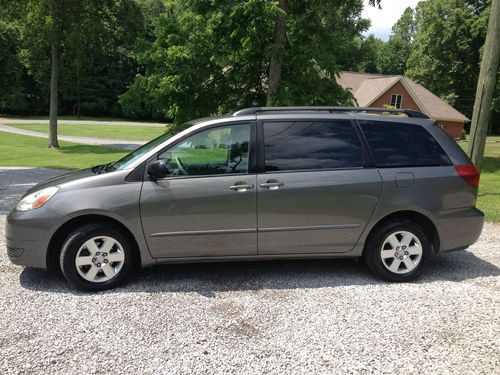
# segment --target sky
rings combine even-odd
[[[415,8],[417,4],[420,0],[382,0],[381,3],[382,10],[368,5],[368,0],[364,0],[364,9],[362,14],[363,18],[367,18],[371,20],[371,27],[364,35],[374,34],[377,37],[386,41],[388,40],[393,24],[397,21],[408,6]]]

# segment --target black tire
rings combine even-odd
[[[363,256],[366,263],[371,272],[377,277],[386,281],[395,282],[405,282],[414,280],[420,276],[425,265],[433,254],[428,236],[422,228],[412,220],[401,220],[392,221],[385,224],[378,228],[368,237]],[[401,231],[409,232],[416,236],[420,242],[422,251],[420,260],[415,268],[409,271],[403,269],[403,273],[395,273],[390,271],[384,264],[381,254],[382,247],[386,239],[392,234]],[[403,264],[402,268],[406,268]]]
[[[118,228],[108,223],[92,223],[80,227],[71,232],[67,237],[62,247],[59,259],[61,269],[64,276],[71,285],[79,290],[92,292],[105,290],[114,288],[123,283],[134,269],[135,263],[135,249],[133,245],[133,241]],[[116,275],[108,280],[100,282],[92,282],[87,280],[82,277],[77,269],[75,262],[78,252],[85,242],[95,237],[103,236],[110,237],[118,242],[123,250],[124,257],[124,261]]]

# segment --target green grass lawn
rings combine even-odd
[[[492,143],[486,142],[485,156],[481,172],[480,184],[477,205],[477,207],[485,213],[487,221],[493,221],[500,222],[500,143]],[[467,142],[459,143],[463,149],[467,151],[468,144]],[[488,137],[488,141],[496,140],[500,139],[500,137]]]
[[[60,142],[60,149],[49,149],[47,146],[47,139],[33,137],[1,132],[0,135],[0,166],[15,166],[38,167],[70,169],[78,169],[110,162],[117,160],[124,156],[126,152],[111,148],[105,147],[64,142]]]
[[[140,121],[123,118],[115,117],[102,117],[82,116],[81,115],[79,119],[78,116],[64,115],[59,115],[57,120],[78,120],[82,121],[86,120],[91,121],[101,121],[118,122],[122,121],[129,122],[137,122],[138,124],[143,123],[156,123],[159,121]],[[0,115],[0,117],[15,119],[21,119],[42,120],[49,120],[49,116],[28,116]]]
[[[88,125],[70,125],[58,124],[58,134],[61,135],[110,139],[147,141],[157,137],[169,129],[168,128],[132,126],[120,126]],[[20,124],[10,125],[7,126],[44,133],[48,133],[48,125],[40,124]]]

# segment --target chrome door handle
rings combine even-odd
[[[254,188],[254,185],[245,183],[246,182],[236,182],[234,185],[230,186],[229,187],[229,188],[238,192],[245,192],[250,189]]]
[[[284,184],[285,183],[275,180],[269,180],[265,183],[263,183],[259,185],[260,187],[265,188],[269,190],[276,190],[283,186]]]

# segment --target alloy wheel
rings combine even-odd
[[[383,242],[380,252],[382,262],[386,269],[395,274],[405,274],[411,272],[418,266],[422,259],[423,250],[422,249],[422,245],[418,237],[413,233],[406,231],[398,231],[389,235]]]
[[[119,273],[123,266],[125,261],[125,253],[121,244],[114,238],[107,236],[98,236],[87,240],[79,249],[75,258],[75,265],[78,272],[81,277],[90,282],[96,283],[100,283],[108,281],[112,279]]]

